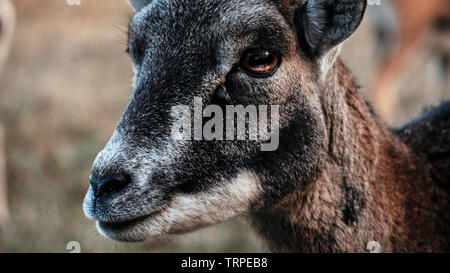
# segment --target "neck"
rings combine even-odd
[[[396,135],[385,126],[371,110],[359,93],[358,88],[348,70],[338,61],[331,71],[325,86],[334,96],[323,97],[321,101],[327,132],[327,142],[321,162],[320,175],[304,189],[291,194],[273,208],[255,213],[251,218],[252,224],[261,235],[271,250],[277,252],[367,252],[367,244],[373,240],[379,243],[382,251],[425,251],[442,247],[432,244],[428,228],[431,223],[436,222],[437,210],[427,208],[433,188],[429,182],[428,171],[425,166]],[[417,189],[421,190],[423,194],[418,194]]]

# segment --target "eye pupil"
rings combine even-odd
[[[264,65],[269,64],[273,62],[273,57],[270,53],[266,51],[259,55],[255,56],[253,56],[250,60],[249,65],[254,67]]]
[[[249,74],[253,76],[268,76],[274,73],[278,67],[280,62],[280,58],[278,54],[275,54],[267,50],[253,50],[246,53],[241,61],[241,68]]]

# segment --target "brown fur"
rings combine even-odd
[[[380,242],[382,252],[435,252],[450,251],[450,230],[449,197],[448,192],[438,186],[431,176],[432,168],[421,156],[417,154],[379,120],[358,92],[358,86],[345,66],[339,60],[333,68],[332,75],[326,84],[333,94],[322,97],[322,105],[328,130],[328,147],[324,147],[321,165],[322,171],[319,178],[305,191],[294,193],[269,212],[256,213],[252,219],[253,223],[266,240],[270,249],[277,252],[299,251],[304,252],[366,252],[366,246],[371,241]],[[336,88],[334,82],[340,83]]]

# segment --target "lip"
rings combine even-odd
[[[110,232],[119,232],[123,231],[128,230],[144,222],[151,217],[151,216],[155,214],[153,212],[152,214],[139,217],[128,220],[123,221],[111,222],[107,222],[98,220],[98,223],[101,228]]]
[[[152,219],[157,217],[165,212],[169,206],[169,201],[140,216],[132,217],[127,219],[109,220],[102,220],[100,215],[96,215],[91,217],[92,220],[96,221],[96,226],[101,235],[107,238],[118,241],[125,242],[140,242],[146,240],[146,225],[148,222],[151,226]]]
[[[140,239],[131,237],[129,235],[130,232],[132,232],[140,227],[148,220],[160,214],[165,210],[163,208],[153,212],[149,214],[127,220],[115,221],[105,221],[97,220],[97,227],[102,234],[107,237],[115,240],[127,242],[138,242],[143,240],[143,238]]]

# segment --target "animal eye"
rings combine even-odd
[[[276,71],[279,66],[281,62],[281,58],[280,54],[276,53],[266,50],[251,50],[246,52],[242,58],[240,64],[241,69],[252,76],[259,77],[266,77],[272,75]]]

